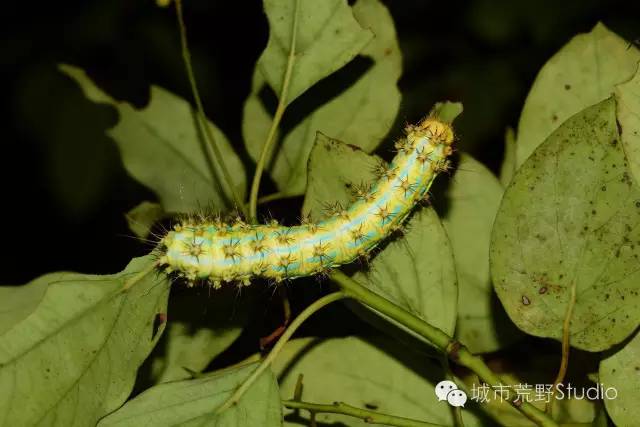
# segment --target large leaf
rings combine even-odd
[[[320,340],[304,339],[289,342],[272,367],[279,377],[282,399],[292,399],[299,375],[303,375],[302,401],[329,404],[338,400],[357,407],[373,409],[378,412],[444,425],[453,425],[452,412],[447,402],[438,400],[434,392],[435,385],[445,378],[442,368],[438,363],[424,358],[422,354],[400,348],[392,341],[380,340],[369,342],[353,337]],[[323,425],[367,426],[365,421],[342,415],[332,414],[318,414],[315,419]],[[479,422],[470,410],[475,405],[469,401],[462,412],[466,426],[478,426]],[[308,425],[300,422],[300,417],[308,418],[308,414],[303,411],[297,416],[291,412],[285,416],[285,425],[291,426]]]
[[[430,208],[421,208],[410,220],[404,237],[390,242],[370,263],[368,273],[359,272],[353,277],[374,291],[424,319],[448,333],[453,333],[455,324],[457,295],[456,274],[449,240],[434,210]],[[303,210],[304,215],[310,214],[315,219],[321,218],[324,204],[339,202],[346,207],[350,202],[349,185],[375,181],[373,170],[380,160],[354,147],[326,137],[320,133],[310,157],[308,185]]]
[[[371,33],[361,28],[353,16],[346,2],[342,0],[328,0],[320,2],[313,0],[264,0],[264,7],[269,23],[270,34],[267,46],[258,60],[256,68],[264,80],[277,94],[281,93],[289,55],[294,25],[297,17],[295,56],[290,78],[286,103],[289,103],[317,82],[340,68],[352,59],[372,37]]]
[[[640,183],[640,67],[633,78],[627,82],[617,86],[615,92],[617,103],[617,118],[621,128],[621,137],[624,148],[630,163],[629,167],[637,183]]]
[[[91,101],[110,105],[117,109],[119,116],[118,124],[107,132],[119,146],[125,168],[133,177],[156,193],[165,211],[170,212],[190,212],[211,204],[219,209],[231,206],[230,191],[222,177],[220,168],[213,157],[212,151],[200,131],[195,110],[183,99],[159,87],[151,86],[150,104],[139,111],[128,103],[115,100],[95,85],[82,69],[66,65],[60,65],[61,71],[76,81]],[[243,165],[224,135],[216,126],[208,122],[228,170],[232,172],[233,184],[240,197],[244,196],[246,181]]]
[[[514,339],[516,331],[500,306],[494,295],[489,272],[489,249],[491,229],[503,192],[503,188],[498,180],[487,168],[467,154],[462,154],[458,168],[447,190],[447,209],[443,218],[443,223],[450,239],[454,255],[459,287],[458,316],[456,327],[456,336],[473,352],[492,352]]]
[[[0,334],[0,417],[6,426],[33,425],[77,426],[94,425],[98,419],[119,407],[131,392],[138,368],[156,343],[164,327],[164,322],[157,323],[166,311],[169,283],[165,277],[154,274],[149,257],[134,259],[122,273],[106,276],[100,276],[71,273],[56,273],[45,276],[48,284],[45,294],[38,306],[25,318]],[[38,286],[41,278],[25,286]]]
[[[161,427],[165,426],[178,427],[213,426],[219,427],[234,426],[253,426],[276,427],[282,425],[282,414],[278,386],[270,369],[265,370],[236,405],[219,414],[215,414],[215,409],[223,403],[231,394],[256,368],[257,364],[246,366],[221,371],[195,379],[162,384],[151,388],[125,404],[122,408],[100,421],[99,427],[115,426],[120,427],[143,427],[148,426]]]
[[[282,192],[289,195],[303,194],[306,181],[306,164],[317,130],[358,146],[368,152],[372,151],[389,131],[399,108],[400,94],[396,85],[401,73],[402,59],[391,16],[380,0],[359,0],[352,8],[353,15],[362,27],[370,29],[375,35],[374,39],[361,50],[360,54],[372,60],[372,66],[352,85],[333,99],[321,106],[308,116],[284,137],[280,145],[269,159],[268,170]],[[258,158],[266,137],[271,120],[258,96],[262,82],[254,79],[254,91],[245,104],[245,117],[243,131],[249,153],[254,159]],[[317,2],[327,8],[334,7],[328,2]],[[347,9],[346,4],[342,3],[341,8]]]
[[[621,341],[637,327],[640,316],[640,285],[638,263],[640,255],[640,192],[631,179],[617,129],[614,99],[608,99],[572,117],[547,139],[519,169],[507,189],[494,225],[491,248],[491,268],[495,290],[516,326],[533,335],[561,339],[563,323],[574,289],[575,299],[570,327],[570,341],[572,346],[592,351],[604,350]]]
[[[634,337],[615,353],[601,361],[599,371],[599,377],[604,389],[608,391],[610,399],[605,399],[605,405],[610,418],[619,426],[628,426],[635,425],[640,417],[640,407],[637,402],[640,388],[640,333],[636,333]]]
[[[516,162],[518,166],[565,120],[587,107],[608,98],[612,93],[616,84],[626,81],[634,74],[640,57],[640,51],[607,29],[603,24],[598,23],[590,33],[579,35],[575,37],[545,64],[539,73],[526,100],[518,126]]]
[[[0,334],[2,334],[31,314],[36,308],[44,296],[49,282],[58,279],[56,274],[42,276],[23,286],[6,286],[0,287]]]

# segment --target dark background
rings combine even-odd
[[[126,175],[114,143],[103,134],[118,118],[112,109],[86,101],[76,85],[56,71],[56,63],[65,62],[85,68],[110,95],[142,107],[147,103],[149,84],[159,85],[191,100],[181,58],[174,8],[161,9],[152,1],[120,1],[74,0],[62,2],[11,2],[3,5],[2,76],[3,119],[1,176],[2,188],[2,284],[20,284],[48,271],[71,270],[89,273],[111,273],[121,270],[131,257],[145,254],[149,249],[130,236],[123,214],[144,199],[155,199],[152,193]],[[404,73],[399,85],[404,97],[396,128],[391,132],[397,135],[403,122],[418,120],[438,99],[462,100],[466,111],[457,124],[461,148],[469,151],[496,172],[502,159],[505,127],[516,125],[526,95],[540,67],[575,34],[589,31],[599,20],[629,41],[640,38],[640,1],[550,0],[492,0],[458,1],[398,0],[385,2],[394,18],[404,58]],[[251,173],[254,168],[241,143],[241,108],[249,89],[252,67],[266,43],[268,31],[260,0],[238,1],[185,0],[185,13],[196,74],[207,113],[236,144]],[[362,70],[356,63],[331,78],[338,82],[352,82]],[[298,199],[268,206],[275,214],[296,210],[302,200]],[[245,338],[250,347],[255,347],[255,338]],[[305,303],[294,298],[294,309]],[[270,311],[280,314],[275,302]],[[254,322],[262,323],[262,310]],[[264,335],[264,326],[255,333]]]

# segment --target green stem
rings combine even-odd
[[[346,415],[361,419],[370,424],[380,424],[389,426],[404,427],[443,427],[442,425],[389,415],[371,411],[352,406],[341,402],[336,402],[332,404],[320,404],[296,401],[294,400],[283,400],[283,406],[292,409],[303,409],[308,410],[311,414],[322,413],[332,413]]]
[[[471,370],[484,382],[496,390],[502,383],[498,376],[491,371],[480,357],[474,355],[463,345],[436,327],[415,316],[392,302],[371,291],[338,270],[334,270],[331,274],[331,279],[337,283],[347,295],[397,321],[414,332],[427,339],[448,357],[452,361]],[[555,421],[537,408],[527,402],[519,400],[518,396],[509,396],[510,402],[514,407],[540,426],[547,427],[557,427]]]
[[[281,192],[274,192],[258,198],[257,203],[257,205],[259,205],[282,199],[297,197],[296,195],[291,195]],[[248,201],[245,205],[245,209],[249,209],[249,204]]]
[[[462,417],[462,411],[460,407],[451,405],[451,409],[454,421],[454,427],[464,427],[464,421]],[[443,371],[445,372],[445,378],[450,381],[455,382],[454,376],[451,370],[448,358],[446,356],[441,358],[441,362],[443,367]]]
[[[289,53],[287,63],[277,107],[265,143],[262,148],[252,183],[249,201],[249,212],[250,218],[253,223],[257,222],[257,203],[259,188],[267,157],[275,140],[275,135],[283,115],[288,103],[287,97],[294,61],[295,63],[295,53],[297,33],[298,20],[299,0],[295,0],[295,5]]]
[[[570,298],[567,307],[563,324],[563,331],[561,352],[561,362],[558,373],[551,389],[551,395],[549,401],[546,405],[545,411],[551,416],[553,416],[553,405],[556,387],[563,382],[568,368],[570,348],[570,331],[573,308],[574,308],[576,300],[576,284],[574,279],[571,287]]]
[[[347,296],[344,292],[334,292],[319,299],[310,305],[297,316],[279,339],[267,356],[256,369],[238,388],[223,404],[216,409],[216,413],[220,413],[237,404],[242,397],[258,378],[270,365],[291,337],[303,322],[309,318],[312,314],[329,304],[344,298]]]
[[[212,150],[216,161],[219,166],[237,209],[241,210],[246,217],[245,205],[237,193],[231,176],[227,168],[220,150],[216,142],[207,120],[197,86],[194,72],[192,66],[191,56],[187,39],[186,27],[184,20],[182,6],[182,0],[175,0],[175,5],[180,33],[181,47],[182,55],[186,70],[192,93],[197,108],[199,121],[208,144]],[[214,177],[216,171],[212,171]]]
[[[276,192],[261,197],[259,198],[258,199],[257,203],[260,204],[266,203],[290,197],[295,197],[293,196],[285,194],[287,193],[280,192]]]

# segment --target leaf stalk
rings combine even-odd
[[[438,328],[417,317],[394,303],[373,292],[338,270],[334,270],[331,274],[331,279],[338,284],[347,295],[393,319],[414,332],[430,341],[433,345],[447,356],[452,362],[465,367],[477,374],[479,378],[491,387],[497,390],[503,384],[498,376],[492,372],[480,357],[473,354],[462,344]],[[516,396],[508,396],[510,403],[518,410],[541,427],[558,427],[557,423],[545,413],[529,403],[521,400]]]

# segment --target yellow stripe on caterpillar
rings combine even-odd
[[[261,277],[277,281],[318,274],[366,255],[400,226],[414,207],[425,199],[436,174],[448,168],[454,137],[450,124],[428,116],[418,124],[406,126],[406,137],[396,143],[397,153],[391,162],[380,167],[378,180],[373,183],[363,183],[352,188],[355,201],[347,208],[337,204],[327,206],[332,216],[316,224],[305,219],[299,226],[285,227],[276,223],[249,225],[239,219],[230,225],[218,219],[193,218],[178,224],[161,241],[162,252],[159,265],[186,278],[192,283],[196,280],[207,280],[217,288],[224,282],[237,282],[247,285],[253,277]]]

